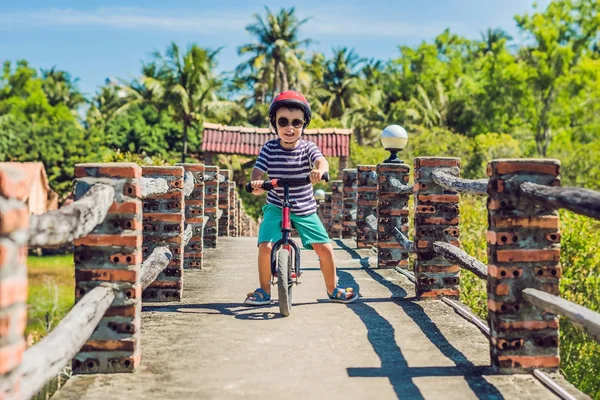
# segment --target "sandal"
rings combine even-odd
[[[352,288],[347,288],[345,289],[340,287],[336,287],[331,295],[328,294],[329,299],[333,302],[345,303],[345,304],[354,302],[359,297],[358,293],[355,293]],[[352,293],[352,296],[346,297],[346,293]]]
[[[262,288],[257,288],[255,291],[247,294],[247,298],[244,302],[245,305],[254,306],[268,305],[271,304],[271,296],[265,292]]]

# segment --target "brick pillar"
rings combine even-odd
[[[229,219],[230,223],[229,224],[229,236],[236,237],[237,235],[236,229],[237,225],[237,211],[236,204],[237,198],[236,181],[229,181]]]
[[[326,229],[329,236],[331,237],[332,229],[331,211],[332,205],[332,192],[325,192],[325,199],[322,205],[323,211],[322,210],[323,217],[322,221]]]
[[[203,164],[183,163],[177,165],[183,167],[185,172],[191,172],[194,177],[194,188],[191,194],[185,198],[185,208],[184,212],[185,222],[185,226],[190,225],[192,228],[192,236],[189,241],[183,252],[183,269],[201,269],[203,260],[203,224],[206,217],[204,211],[204,200],[205,192],[204,183],[205,167]]]
[[[343,180],[331,180],[332,192],[331,221],[331,228],[330,237],[333,239],[338,239],[342,237],[342,225],[343,203]]]
[[[344,169],[342,178],[343,182],[343,207],[342,238],[351,238],[356,239],[356,226],[357,204],[357,169]]]
[[[223,169],[225,170],[220,170],[219,174],[221,177],[219,185],[219,192],[218,207],[221,212],[221,216],[218,221],[219,227],[218,232],[218,236],[229,236],[229,201],[229,195],[231,179],[231,175],[229,170]]]
[[[219,228],[217,219],[219,190],[219,166],[205,166],[204,183],[204,216],[207,220],[204,230],[204,248],[216,248],[218,239],[218,228]]]
[[[6,384],[5,391],[0,392],[0,398],[13,399],[20,398],[20,382],[21,376],[19,369],[26,346],[24,339],[24,333],[27,322],[27,295],[28,291],[27,268],[27,231],[29,224],[29,209],[22,202],[29,194],[29,182],[26,175],[22,174],[19,170],[5,166],[0,166],[0,380]]]
[[[532,204],[512,193],[516,185],[526,181],[544,185],[560,186],[559,172],[560,164],[559,160],[541,159],[503,159],[490,161],[486,171],[490,178],[488,186],[488,215],[489,229],[487,234],[488,250],[488,320],[491,334],[490,341],[492,366],[504,373],[518,373],[539,368],[556,370],[559,366],[559,336],[557,316],[530,305],[522,297],[522,289],[533,288],[558,296],[561,267],[559,263],[560,247],[559,216],[556,211]]]
[[[242,236],[241,229],[241,219],[243,210],[242,205],[242,203],[240,198],[239,195],[236,201],[236,214],[237,212],[236,221],[236,236]]]
[[[74,241],[74,248],[76,291],[75,298],[76,302],[95,287],[104,282],[111,282],[116,288],[116,297],[92,335],[74,358],[72,364],[73,374],[132,372],[140,361],[141,292],[140,277],[140,267],[142,260],[142,232],[141,167],[133,163],[114,163],[106,164],[78,164],[75,168],[76,183],[74,193],[76,201],[82,197],[92,184],[101,183],[112,185],[115,189],[115,200],[108,212],[106,219],[87,236]]]
[[[357,248],[370,248],[377,245],[377,231],[371,228],[367,222],[367,217],[371,216],[376,219],[377,217],[377,167],[373,165],[358,165],[357,170],[357,219],[356,223],[357,235]]]
[[[396,227],[407,236],[408,232],[408,218],[409,212],[408,205],[409,195],[403,195],[396,193],[389,179],[395,179],[404,185],[409,181],[410,167],[405,164],[382,163],[377,165],[378,186],[377,195],[377,200],[378,236],[377,240],[378,260],[378,268],[392,268],[399,266],[404,269],[408,269],[408,251],[396,241],[392,233],[392,229]]]
[[[459,235],[459,210],[458,206],[459,196],[457,192],[447,190],[436,184],[431,177],[431,172],[435,169],[440,169],[453,176],[460,176],[460,159],[456,158],[434,157],[417,157],[414,161],[415,184],[414,245],[416,256],[414,272],[417,279],[416,290],[418,298],[435,298],[448,297],[456,299],[460,298],[460,267],[433,252],[433,243],[437,241],[450,243],[460,248]]]
[[[181,301],[183,286],[183,248],[184,210],[185,204],[183,186],[184,168],[180,166],[157,166],[148,167],[144,166],[142,170],[142,176],[149,178],[161,178],[168,181],[169,189],[167,193],[149,196],[143,199],[143,243],[142,252],[143,260],[150,256],[155,248],[161,246],[168,246],[173,256],[168,265],[147,288],[142,292],[142,301]]]

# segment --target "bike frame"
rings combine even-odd
[[[277,252],[281,249],[284,251],[290,251],[290,247],[294,249],[295,269],[295,274],[296,284],[300,273],[300,253],[298,245],[290,238],[291,230],[291,206],[289,202],[289,185],[284,183],[284,200],[282,208],[282,222],[281,226],[282,238],[275,243],[271,251],[271,274],[273,277],[277,275]]]

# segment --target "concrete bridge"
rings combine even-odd
[[[557,397],[530,374],[498,375],[491,370],[488,339],[476,328],[440,301],[418,302],[415,297],[415,286],[403,275],[392,269],[371,269],[368,262],[375,263],[374,253],[367,249],[357,251],[354,240],[335,240],[340,284],[359,288],[362,296],[357,302],[349,305],[328,302],[315,253],[303,249],[301,256],[305,271],[298,286],[294,287],[294,305],[291,317],[280,318],[277,303],[264,307],[245,307],[242,303],[246,293],[256,287],[256,238],[222,238],[217,249],[206,249],[203,270],[186,271],[184,292],[180,303],[145,303],[142,309],[141,364],[134,374],[110,374],[78,375],[71,378],[52,399],[122,399],[145,398],[216,399],[254,398],[275,399],[343,399],[347,398],[408,399],[552,399]],[[560,384],[572,389],[559,374],[553,374]]]
[[[596,339],[600,338],[600,315],[558,297],[560,236],[557,208],[565,208],[599,219],[600,193],[560,187],[558,160],[493,160],[488,164],[487,179],[472,181],[460,179],[460,159],[419,156],[412,167],[405,164],[383,164],[346,169],[320,204],[319,213],[335,242],[340,285],[358,287],[363,298],[348,306],[328,302],[315,254],[303,251],[303,284],[295,288],[293,315],[280,319],[276,306],[248,308],[241,305],[246,293],[256,288],[256,225],[244,211],[228,171],[200,164],[142,168],[134,164],[83,164],[76,166],[75,203],[40,216],[28,216],[21,201],[27,183],[10,169],[0,169],[0,399],[30,398],[54,375],[70,362],[74,375],[55,398],[145,397],[218,398],[262,397],[363,398],[587,398],[558,375],[558,315],[565,316]],[[25,350],[23,335],[27,288],[25,255],[28,247],[65,243],[74,242],[76,305],[66,318],[41,342]],[[460,213],[458,201],[459,194],[488,196],[488,266],[460,250]],[[467,269],[488,282],[488,322],[482,322],[459,302],[461,269]],[[408,239],[409,216],[413,215],[414,242]],[[414,196],[414,211],[409,210],[409,197]]]

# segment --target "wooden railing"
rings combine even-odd
[[[438,298],[476,325],[490,340],[493,367],[503,373],[530,372],[563,398],[572,398],[542,372],[556,371],[559,365],[558,350],[558,315],[564,316],[596,340],[600,339],[600,314],[558,297],[558,291],[561,268],[559,264],[560,238],[557,209],[562,208],[600,220],[600,193],[587,189],[560,187],[559,162],[555,160],[525,159],[494,160],[488,164],[488,178],[475,180],[460,179],[460,159],[438,157],[418,157],[414,163],[414,188],[407,185],[410,168],[407,164],[380,164],[376,166],[359,165],[356,170],[344,170],[343,183],[344,207],[351,207],[351,203],[358,204],[355,236],[358,247],[373,247],[377,252],[379,269],[393,267],[416,285],[417,297],[423,299]],[[460,248],[459,233],[459,194],[487,196],[489,228],[487,238],[489,259],[487,265],[472,257]],[[459,302],[460,269],[466,269],[488,282],[488,324],[484,323]],[[344,237],[335,217],[337,187],[334,180],[333,192],[325,197],[332,203],[322,202],[319,211],[332,237]],[[414,195],[414,242],[408,239],[408,197]],[[413,268],[408,267],[408,253],[416,254]]]
[[[137,339],[140,323],[138,303],[142,300],[141,294],[152,287],[160,276],[162,281],[154,291],[172,287],[170,279],[160,274],[168,269],[181,275],[184,257],[198,260],[203,251],[202,241],[208,220],[204,215],[204,166],[195,164],[172,167],[143,167],[126,163],[122,164],[84,164],[76,167],[77,180],[74,189],[76,201],[57,210],[29,217],[22,200],[26,198],[28,184],[18,171],[0,166],[0,266],[4,272],[0,276],[0,309],[11,321],[24,316],[24,302],[27,289],[22,275],[26,270],[26,247],[42,247],[75,243],[75,253],[77,297],[75,305],[56,327],[38,343],[24,350],[23,325],[18,327],[10,322],[7,330],[0,331],[0,350],[8,362],[0,361],[0,398],[28,399],[35,395],[48,381],[56,377],[72,359],[74,373],[103,373],[132,371],[140,361]],[[218,219],[228,216],[222,236],[243,236],[255,233],[253,222],[245,213],[231,183],[228,187],[228,213],[220,209],[213,216]],[[131,351],[132,356],[119,359],[116,369],[113,362],[104,365],[102,359],[82,358],[77,354],[102,354],[110,359],[111,349]],[[160,296],[151,301],[178,300],[172,297]],[[153,246],[152,251],[142,256],[143,247]],[[201,267],[201,262],[196,262],[188,267]],[[216,182],[224,182],[223,177],[214,177]],[[14,278],[7,273],[14,270]]]

